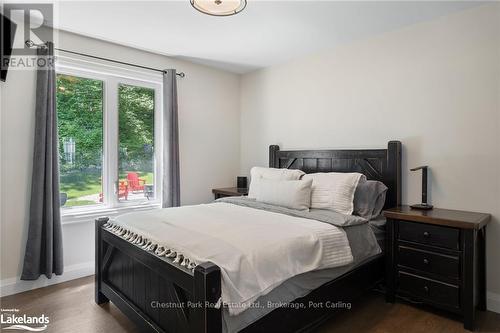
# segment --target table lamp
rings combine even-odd
[[[429,210],[433,208],[433,206],[427,203],[427,185],[428,166],[422,166],[410,169],[412,171],[416,171],[422,169],[422,203],[418,204],[415,204],[410,206],[412,209]]]

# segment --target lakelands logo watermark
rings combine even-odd
[[[21,330],[35,332],[40,332],[46,330],[50,321],[49,317],[44,314],[38,315],[33,315],[21,314],[19,310],[15,308],[11,309],[5,309],[1,308],[0,318],[1,330]]]
[[[53,42],[53,30],[50,24],[53,23],[53,4],[49,3],[10,3],[2,5],[1,28],[6,30],[0,34],[1,42],[1,48],[0,52],[1,58],[1,70],[29,69],[45,67],[49,61],[53,61],[52,57],[37,55],[35,51],[36,47],[46,47],[47,43]]]

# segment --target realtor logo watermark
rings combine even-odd
[[[1,50],[0,48],[1,62],[0,66],[2,70],[32,69],[35,68],[46,67],[48,63],[53,61],[52,57],[36,55],[35,47],[45,47],[47,42],[53,42],[53,28],[46,24],[53,22],[54,15],[53,4],[49,3],[10,3],[2,5],[3,13],[1,25],[4,32],[0,33],[1,43]],[[25,43],[30,40],[32,43]]]
[[[19,330],[24,331],[39,332],[44,331],[47,329],[50,322],[50,318],[44,314],[38,315],[33,315],[21,314],[19,310],[15,308],[11,309],[3,309],[2,307],[0,314],[0,322],[2,331],[7,330]]]

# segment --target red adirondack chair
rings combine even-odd
[[[138,177],[138,174],[135,172],[128,172],[127,175],[127,181],[130,191],[135,192],[140,191],[144,191],[144,186],[146,182],[146,180]]]

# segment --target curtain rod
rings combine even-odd
[[[83,56],[100,60],[102,60],[116,63],[130,66],[145,69],[159,72],[163,73],[167,71],[155,68],[130,63],[116,60],[97,56],[87,54],[68,50],[58,48],[54,47],[55,50],[64,52],[77,55]],[[46,45],[44,44],[37,44],[35,43],[31,40],[26,40],[25,44],[30,48],[34,46],[39,47],[46,47]],[[175,74],[182,78],[186,77],[184,72],[180,72]]]

